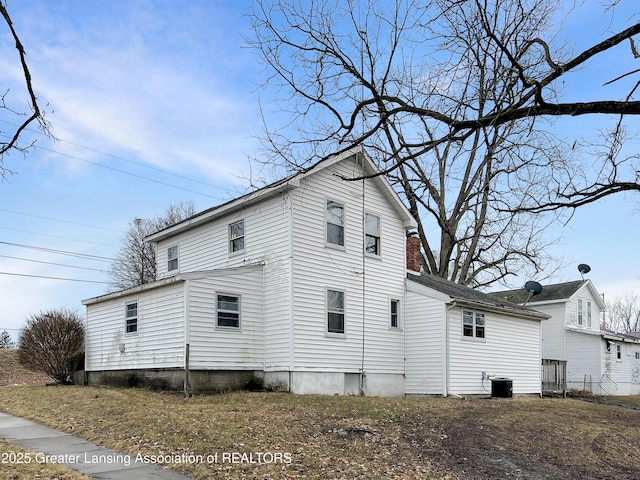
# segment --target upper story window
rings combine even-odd
[[[345,291],[333,290],[327,289],[327,331],[330,333],[344,334],[345,330]]]
[[[587,327],[591,327],[592,325],[592,308],[591,310],[592,305],[591,301],[587,301],[587,323]]]
[[[474,312],[465,310],[463,313],[463,337],[466,337],[484,339],[485,337],[485,317],[484,313]]]
[[[400,301],[395,299],[391,299],[390,304],[390,327],[395,328],[399,328],[399,315]]]
[[[167,270],[169,271],[178,270],[178,246],[176,245],[168,248],[167,251]]]
[[[577,308],[578,308],[577,317],[577,324],[581,326],[582,326],[584,321],[583,316],[583,301],[582,299],[578,299],[578,303]]]
[[[240,328],[240,307],[241,301],[240,296],[227,294],[217,294],[216,313],[216,323],[218,327],[225,327]]]
[[[621,361],[622,359],[622,345],[619,343],[617,343],[616,346],[616,357],[617,361]]]
[[[327,200],[326,207],[326,243],[343,247],[344,247],[344,205],[340,203],[331,200]]]
[[[244,220],[240,220],[229,225],[229,252],[231,253],[243,251],[245,248],[245,233]]]
[[[126,304],[125,309],[125,333],[130,334],[137,333],[138,327],[138,307],[137,302],[134,302]]]
[[[380,256],[380,217],[372,214],[365,213],[365,252],[372,255]]]

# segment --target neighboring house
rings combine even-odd
[[[85,368],[89,384],[144,385],[198,391],[211,391],[238,388],[254,381],[293,393],[395,395],[414,394],[481,394],[489,391],[489,382],[484,374],[512,377],[514,394],[540,394],[540,314],[443,281],[407,273],[407,263],[419,271],[419,239],[406,236],[417,224],[403,203],[363,150],[355,149],[319,162],[313,168],[198,214],[147,238],[157,246],[157,282],[85,300],[87,319]],[[368,178],[354,182],[346,179],[364,176]]]
[[[524,303],[539,311],[549,314],[552,318],[542,325],[542,358],[545,363],[561,362],[566,364],[566,384],[568,389],[587,391],[597,394],[624,395],[640,393],[640,339],[629,335],[623,335],[601,330],[601,319],[605,309],[604,303],[591,281],[587,279],[544,286],[541,293],[528,299],[528,294],[523,290],[506,291],[493,293],[497,298],[508,299],[513,302]]]

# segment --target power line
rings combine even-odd
[[[38,215],[1,208],[0,207],[0,211],[2,211],[14,214],[26,216],[43,219],[64,223],[80,226],[86,227],[106,230],[115,232],[120,233],[127,233],[123,231],[100,226],[90,225],[64,220]]]
[[[49,237],[67,240],[89,244],[105,246],[114,247],[114,245],[106,244],[98,242],[94,242],[85,240],[81,240],[74,238],[54,235],[41,233],[7,227],[0,227],[0,229],[15,231],[29,234]]]
[[[196,179],[181,175],[159,167],[139,162],[119,156],[108,153],[77,143],[55,137],[56,141],[69,144],[101,155],[109,157],[129,163],[145,168],[156,171],[192,182],[200,184],[221,190],[226,190],[225,188]],[[40,131],[27,128],[26,130],[41,136],[47,136]],[[16,127],[19,125],[4,120],[0,120],[1,121],[12,126]],[[52,150],[48,151],[62,155],[67,155],[62,153]],[[39,147],[45,150],[49,150],[47,148]]]
[[[0,255],[1,258],[6,258],[18,260],[23,261],[38,263],[50,265],[66,267],[87,270],[96,271],[101,273],[105,273],[103,270],[94,268],[86,267],[71,265],[57,263],[38,260],[4,255]]]
[[[67,251],[29,245],[14,243],[10,242],[0,241],[0,244],[2,244],[24,248],[37,250],[40,251],[44,251],[50,253],[59,254],[77,257],[82,258],[86,258],[91,260],[107,262],[111,262],[116,259],[100,256]]]
[[[40,149],[69,158],[94,165],[138,178],[162,185],[182,190],[191,193],[212,198],[217,200],[217,197],[174,185],[147,177],[129,172],[113,167],[81,158],[70,154],[60,152],[34,144],[33,149]]]
[[[81,282],[86,283],[108,284],[111,282],[78,279],[62,278],[58,277],[23,274],[5,272],[0,272],[0,275],[18,276],[25,277],[47,279],[65,281]]]

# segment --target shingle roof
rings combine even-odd
[[[521,306],[516,303],[499,298],[487,293],[481,292],[457,283],[452,282],[443,278],[425,274],[419,276],[408,274],[408,279],[449,296],[452,300],[469,304],[473,304],[478,306],[502,311],[506,314],[517,314],[521,316],[534,317],[540,319],[548,318],[548,315],[536,311],[530,308]]]
[[[586,283],[586,279],[549,285],[544,285],[542,292],[529,300],[532,303],[559,300],[565,300],[570,298]],[[528,298],[528,293],[523,289],[501,291],[497,292],[492,292],[491,295],[500,299],[509,299],[509,301],[516,303],[524,303]]]

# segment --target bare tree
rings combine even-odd
[[[622,296],[606,301],[606,313],[603,327],[609,330],[616,332],[625,333],[640,332],[640,299],[636,293],[627,293]]]
[[[20,363],[33,370],[44,372],[59,384],[67,384],[72,383],[73,371],[83,367],[81,363],[84,351],[84,320],[77,312],[65,309],[53,309],[29,317],[20,335],[18,342],[18,354]]]
[[[515,273],[538,272],[548,267],[550,259],[544,254],[549,243],[541,233],[559,217],[527,214],[546,198],[554,198],[555,188],[568,174],[575,178],[581,162],[575,150],[553,134],[553,117],[595,113],[639,114],[640,104],[630,99],[561,104],[562,77],[624,41],[632,41],[640,26],[635,24],[575,56],[559,42],[552,27],[560,3],[547,0],[453,0],[370,2],[324,0],[305,4],[288,0],[254,2],[252,18],[256,37],[248,41],[262,57],[269,75],[263,86],[278,91],[280,112],[265,112],[265,162],[299,172],[329,154],[362,144],[405,198],[418,222],[425,257],[423,270],[467,285],[488,285]],[[279,129],[269,129],[268,119],[287,118]]]
[[[26,61],[26,54],[25,49],[15,29],[10,16],[7,10],[5,2],[0,0],[0,13],[9,31],[16,48],[24,79],[24,84],[27,92],[29,111],[25,112],[11,106],[8,100],[9,89],[0,95],[0,109],[17,123],[15,128],[0,132],[8,140],[0,140],[0,178],[4,179],[15,172],[6,167],[4,163],[5,157],[12,151],[25,153],[34,143],[24,144],[20,141],[26,129],[33,123],[37,123],[41,132],[50,137],[48,122],[45,119],[44,113],[41,109],[34,91],[31,74]]]
[[[122,241],[121,246],[112,265],[109,274],[111,278],[111,287],[116,290],[122,290],[149,283],[156,280],[156,253],[153,245],[145,241],[146,237],[154,233],[177,223],[195,214],[195,207],[192,201],[182,202],[168,206],[164,213],[148,219],[136,218],[129,223],[129,227]]]

